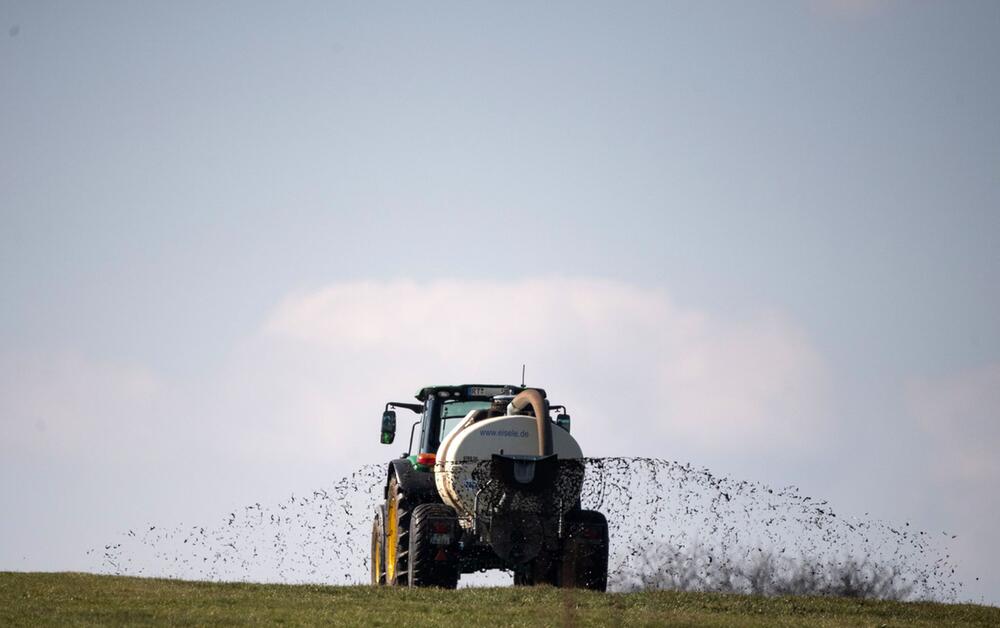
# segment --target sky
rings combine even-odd
[[[1000,603],[1000,543],[995,536],[1000,459],[1000,78],[1000,4],[993,2],[810,1],[601,3],[63,2],[0,0],[0,504],[0,570],[86,570],[85,550],[145,521],[208,520],[237,506],[316,488],[362,465],[398,455],[376,443],[381,406],[435,382],[518,382],[521,372],[573,412],[573,430],[587,455],[657,456],[828,498],[841,511],[956,534],[955,551],[968,599]]]

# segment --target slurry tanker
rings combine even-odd
[[[380,440],[384,445],[395,442],[397,408],[419,414],[410,431],[411,450],[387,464],[383,503],[374,512],[371,542],[371,581],[373,585],[456,588],[461,574],[492,569],[510,570],[516,585],[546,584],[604,591],[607,585],[609,539],[607,521],[601,513],[580,508],[585,465],[581,448],[570,433],[570,418],[564,406],[550,404],[543,389],[509,385],[428,386],[416,392],[417,403],[388,402],[382,415]],[[413,439],[419,426],[419,441],[413,453]]]

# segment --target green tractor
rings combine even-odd
[[[416,429],[419,425],[419,447],[388,463],[383,501],[374,514],[371,544],[371,581],[373,585],[456,588],[461,574],[492,569],[511,570],[516,585],[546,584],[604,591],[607,585],[609,539],[607,521],[601,513],[580,508],[585,464],[580,447],[570,433],[570,418],[563,406],[549,404],[544,390],[508,385],[463,385],[423,387],[416,395],[417,403],[388,402],[383,413],[380,440],[384,445],[395,442],[397,408],[419,414],[410,431],[411,451]]]

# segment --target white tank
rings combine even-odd
[[[445,503],[455,508],[460,517],[467,518],[473,516],[476,492],[482,487],[472,476],[480,461],[490,461],[493,454],[518,455],[538,455],[537,421],[534,417],[517,415],[499,417],[473,422],[474,412],[470,412],[461,423],[448,434],[437,451],[435,469],[435,479],[439,495]],[[563,429],[552,425],[552,452],[561,460],[582,458],[582,451],[573,437]],[[572,508],[574,500],[566,500],[565,509]],[[575,486],[575,495],[579,495],[581,486]]]

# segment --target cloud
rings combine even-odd
[[[355,399],[366,398],[365,418],[373,418],[383,398],[394,391],[408,392],[431,382],[517,382],[522,362],[527,364],[528,384],[544,385],[554,399],[570,405],[592,446],[588,453],[668,454],[664,442],[724,454],[755,448],[755,454],[795,447],[805,451],[821,441],[828,412],[828,380],[822,360],[801,329],[778,312],[760,312],[733,321],[675,303],[665,291],[605,280],[547,278],[500,282],[454,280],[339,283],[286,298],[266,321],[260,341],[270,345],[273,359],[281,363],[287,382],[333,417]],[[354,418],[328,422],[328,429],[343,429]]]
[[[96,455],[109,462],[145,458],[149,464],[229,464],[238,468],[256,465],[331,464],[345,472],[355,464],[385,459],[386,451],[377,441],[378,417],[385,400],[407,400],[420,386],[436,383],[518,383],[522,363],[527,365],[528,383],[546,387],[554,401],[568,405],[575,418],[574,430],[589,455],[646,455],[690,459],[708,465],[722,456],[758,459],[763,452],[807,454],[822,441],[829,413],[826,367],[802,330],[782,314],[768,310],[730,319],[676,304],[665,291],[606,280],[539,278],[488,282],[470,280],[345,282],[287,296],[262,322],[259,332],[239,343],[222,369],[201,381],[167,380],[140,366],[88,360],[78,356],[9,356],[0,361],[0,425],[5,449],[35,456]],[[405,415],[394,452],[407,447],[408,419]]]

